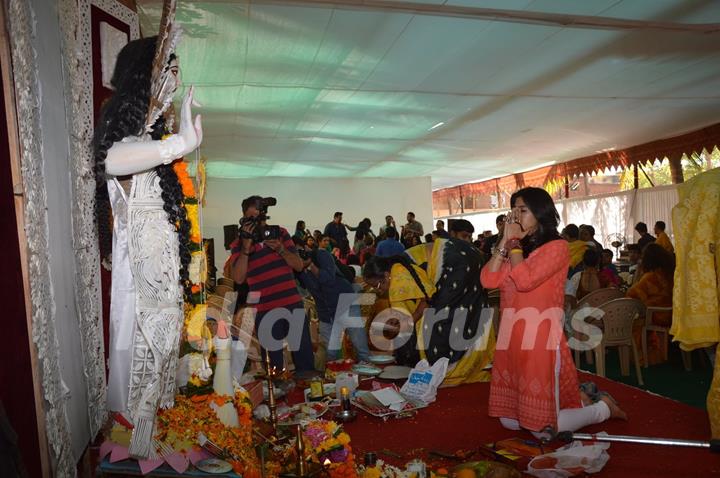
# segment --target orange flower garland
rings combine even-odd
[[[187,163],[182,159],[178,160],[173,163],[173,168],[178,178],[178,180],[182,188],[183,195],[187,198],[194,198],[196,193],[195,192],[194,184],[187,171]]]
[[[229,460],[236,472],[247,478],[261,478],[260,466],[255,451],[252,438],[252,406],[246,396],[240,394],[234,398],[229,396],[223,396],[212,393],[207,395],[196,395],[191,398],[180,395],[176,396],[174,407],[166,410],[159,410],[158,415],[158,433],[156,438],[172,446],[177,450],[187,450],[195,443],[200,432],[213,442],[221,446],[239,460]],[[229,403],[234,403],[239,419],[239,427],[226,427],[218,418],[215,411],[210,407],[213,403],[219,406]]]
[[[187,217],[190,223],[190,230],[189,235],[190,241],[196,244],[200,244],[201,240],[201,234],[199,220],[199,207],[196,201],[192,200],[193,201],[186,201],[185,206],[187,213]]]
[[[202,247],[202,233],[200,229],[199,214],[199,206],[195,196],[196,192],[193,179],[190,176],[187,170],[187,163],[181,158],[172,163],[172,167],[178,179],[184,198],[183,207],[186,212],[186,217],[190,226],[190,230],[188,234],[188,242],[187,246],[191,253],[192,257],[191,263],[189,267],[191,276],[191,297],[186,297],[186,301],[192,305],[198,304],[204,302],[203,289],[199,282],[204,279],[202,275],[202,267],[198,264],[203,264],[205,254]],[[199,261],[197,255],[201,256]]]

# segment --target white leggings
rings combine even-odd
[[[602,400],[590,405],[581,408],[559,409],[559,383],[560,361],[560,352],[558,348],[556,355],[555,376],[555,398],[557,414],[557,432],[564,431],[576,431],[586,426],[594,424],[600,423],[610,418],[611,412],[608,405]],[[516,419],[501,417],[500,421],[503,427],[512,430],[520,430],[521,428],[519,423]],[[546,438],[551,438],[548,433],[538,432],[532,432],[535,437],[539,439]]]
[[[610,418],[611,414],[609,407],[603,400],[582,408],[560,410],[558,416],[557,431],[575,431],[592,424],[600,423]],[[519,423],[516,419],[501,417],[500,421],[503,427],[512,430],[521,430]],[[533,432],[532,433],[537,439],[551,439],[552,437],[546,432]]]

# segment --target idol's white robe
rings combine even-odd
[[[131,190],[128,197],[116,178],[107,182],[114,215],[113,248],[113,261],[110,322],[110,376],[108,388],[108,406],[110,410],[125,412],[133,422],[134,428],[130,449],[130,455],[143,458],[152,454],[155,416],[158,407],[167,408],[173,406],[179,343],[183,321],[182,296],[179,273],[180,263],[177,232],[169,222],[164,206],[159,178],[154,170],[133,175]]]

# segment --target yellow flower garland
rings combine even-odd
[[[189,234],[191,242],[198,244],[200,244],[201,240],[201,233],[199,219],[199,208],[198,204],[186,203],[185,206],[187,213],[187,218],[190,223],[190,230]]]

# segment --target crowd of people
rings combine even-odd
[[[320,247],[332,253],[344,263],[350,263],[360,265],[364,264],[365,255],[381,255],[386,257],[403,252],[407,248],[426,242],[431,242],[437,237],[445,238],[449,237],[444,227],[444,221],[440,220],[436,223],[437,230],[430,234],[425,235],[423,225],[416,220],[414,212],[408,212],[406,217],[407,223],[398,230],[393,216],[386,216],[384,225],[380,227],[376,235],[372,229],[372,221],[368,218],[364,218],[354,227],[343,222],[343,212],[334,212],[333,220],[326,225],[323,231],[317,229],[312,232],[307,228],[304,220],[298,220],[293,237],[298,239],[307,247],[312,249]],[[350,237],[348,232],[354,232],[354,236]]]
[[[648,233],[647,225],[642,222],[636,224],[635,229],[640,237],[637,243],[627,245],[627,257],[620,263],[626,270],[621,272],[613,261],[614,255],[613,251],[602,247],[594,238],[594,228],[589,225],[577,226],[571,223],[563,229],[562,235],[568,243],[570,254],[570,264],[565,289],[566,296],[573,297],[577,303],[590,293],[597,290],[610,287],[624,291],[626,297],[639,300],[647,307],[672,307],[673,279],[675,266],[674,249],[669,237],[665,231],[667,225],[662,221],[657,221],[654,227],[655,236]],[[649,338],[648,359],[649,364],[661,362],[661,347],[658,339],[654,333]],[[671,312],[661,311],[652,316],[653,324],[669,328],[671,324]],[[642,325],[637,323],[634,334],[639,349],[641,343]]]
[[[576,370],[562,329],[567,295],[581,299],[592,291],[608,287],[625,288],[628,297],[636,298],[648,306],[672,304],[673,249],[662,221],[655,223],[655,236],[648,235],[645,223],[635,225],[641,241],[628,245],[626,262],[614,263],[614,253],[596,240],[594,226],[570,224],[558,232],[559,217],[550,196],[540,188],[524,188],[512,196],[512,213],[496,217],[497,234],[486,231],[476,237],[473,225],[466,220],[437,221],[433,232],[426,234],[412,212],[407,213],[407,223],[398,230],[393,217],[388,215],[376,234],[368,217],[353,226],[343,223],[343,212],[337,212],[323,230],[310,231],[303,220],[298,220],[293,235],[281,228],[279,238],[255,242],[253,228],[263,226],[263,221],[246,222],[225,266],[225,274],[260,298],[252,303],[257,310],[255,325],[259,337],[265,315],[274,308],[302,311],[302,296],[312,297],[318,314],[320,340],[329,361],[339,357],[343,333],[349,337],[355,358],[363,363],[378,346],[373,340],[372,319],[389,312],[389,319],[382,322],[379,333],[398,364],[413,366],[420,360],[449,359],[445,385],[492,380],[490,414],[499,417],[507,428],[522,427],[539,433],[547,423],[571,430],[625,414],[612,399],[602,394],[590,396],[579,386]],[[285,337],[294,326],[300,332],[292,350],[296,375],[316,373],[306,316],[301,312],[271,326],[270,332],[274,338]],[[547,338],[548,347],[522,348],[523,328],[514,327],[516,321],[507,313],[530,307],[551,319],[547,328],[539,327],[541,345]],[[498,330],[493,330],[493,320],[482,312],[488,309],[487,290],[499,289],[501,318]],[[258,217],[260,197],[254,196],[243,201],[244,217]],[[377,298],[368,310],[352,298],[363,291]],[[271,351],[272,366],[283,367],[283,352]],[[542,392],[529,390],[520,384],[535,380]],[[665,324],[670,318],[659,313],[657,322]],[[555,394],[553,382],[561,385]]]
[[[355,294],[369,291],[381,297],[378,303],[418,320],[429,306],[448,308],[453,311],[458,307],[466,307],[472,311],[464,328],[465,336],[472,337],[478,332],[484,294],[478,280],[483,254],[471,244],[474,228],[467,220],[453,221],[450,231],[446,231],[444,221],[437,221],[435,230],[425,238],[423,227],[412,212],[407,212],[407,223],[398,230],[393,216],[386,216],[385,223],[375,235],[370,218],[365,218],[356,226],[345,225],[342,212],[337,212],[323,230],[309,231],[304,220],[298,220],[292,236],[282,227],[278,238],[259,240],[255,230],[265,227],[261,196],[251,196],[242,202],[244,217],[241,221],[240,237],[231,245],[231,255],[225,265],[224,275],[233,279],[241,293],[239,307],[250,303],[257,312],[255,318],[256,332],[259,338],[264,318],[272,309],[285,308],[291,315],[303,307],[303,296],[312,298],[319,322],[319,335],[328,361],[337,358],[341,349],[343,331],[350,338],[355,356],[359,361],[367,361],[369,354],[368,335]],[[316,370],[306,324],[302,325],[293,358],[296,374],[312,374]],[[485,354],[452,352],[451,367],[463,382],[476,367],[468,367],[469,360],[477,360],[481,356],[484,364],[475,375],[486,380],[490,376],[481,369],[492,360]],[[472,287],[465,297],[441,292],[451,263],[456,263],[456,271],[450,274],[453,283],[458,281],[467,282],[464,291]],[[418,334],[412,331],[412,344],[404,348],[410,354],[399,361],[413,366],[424,352],[415,350]],[[445,344],[438,344],[434,335],[425,333],[423,340],[430,340],[431,359],[441,350],[450,354],[449,337],[445,332]],[[274,321],[269,333],[276,338],[287,336],[294,324],[289,321]],[[273,366],[284,367],[282,350],[269,350]],[[433,325],[434,329],[443,331],[441,320]],[[385,273],[389,275],[387,282],[376,275]],[[451,324],[455,317],[452,312],[446,320]],[[393,287],[382,287],[393,282]],[[378,304],[376,313],[383,309]]]

